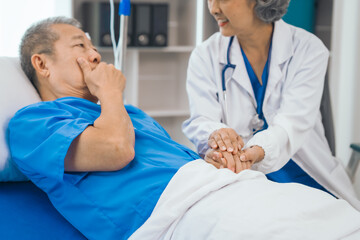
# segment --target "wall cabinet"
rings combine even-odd
[[[168,46],[164,47],[127,47],[124,73],[127,79],[127,84],[125,92],[125,96],[126,102],[140,108],[158,121],[169,133],[174,140],[178,142],[186,145],[193,149],[193,146],[182,133],[181,128],[182,122],[189,117],[189,109],[186,91],[186,75],[188,62],[191,52],[196,45],[218,30],[215,22],[207,11],[206,1],[202,0],[132,0],[131,3],[168,3]],[[72,0],[73,16],[79,20],[83,19],[82,4],[85,2],[110,2],[107,0]],[[111,47],[98,47],[104,61],[113,63],[114,59]]]

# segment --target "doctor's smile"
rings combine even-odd
[[[225,19],[221,20],[218,20],[218,24],[220,27],[224,27],[228,22],[229,24],[229,20]]]

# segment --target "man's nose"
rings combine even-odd
[[[90,63],[94,63],[96,64],[100,63],[101,59],[101,56],[96,50],[92,49],[90,50],[89,51],[89,59]]]

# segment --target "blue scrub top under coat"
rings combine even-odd
[[[83,99],[71,97],[66,97],[50,102],[42,102],[34,104],[19,111],[11,121],[9,127],[11,153],[16,163],[23,173],[40,188],[48,194],[49,198],[57,210],[75,227],[89,239],[126,239],[147,220],[166,186],[181,166],[199,157],[196,153],[172,140],[164,129],[154,120],[138,108],[131,106],[125,106],[135,129],[135,158],[124,168],[118,171],[110,172],[64,172],[64,159],[71,142],[99,117],[101,110],[99,105]]]
[[[299,183],[315,188],[322,190],[329,193],[327,190],[318,183],[311,177],[291,159],[281,169],[275,172],[270,173],[266,175],[268,179],[275,182],[284,183],[294,182]],[[255,97],[257,103],[257,107],[256,111],[259,116],[264,122],[263,130],[267,129],[268,125],[264,116],[262,108],[269,74],[269,67],[271,59],[271,43],[270,45],[269,52],[267,61],[264,68],[262,76],[262,86],[260,83],[247,57],[242,48],[241,50],[247,71],[252,85]]]

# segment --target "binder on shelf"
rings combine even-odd
[[[105,2],[84,2],[81,7],[82,17],[79,19],[83,26],[83,31],[88,32],[94,45],[99,46],[107,47],[112,46],[110,28],[110,4]],[[118,42],[119,37],[120,17],[118,13],[119,3],[114,3],[114,25],[115,41]],[[133,34],[132,26],[133,22],[131,15],[128,19],[128,46],[132,45],[133,39],[132,32]]]
[[[131,14],[128,18],[128,27],[127,46],[143,47],[149,47],[153,46],[158,47],[163,47],[168,45],[168,3],[136,3],[131,5]],[[84,31],[89,33],[92,41],[95,46],[108,47],[112,46],[110,27],[110,4],[106,2],[87,1],[82,3],[80,22],[82,23]],[[118,14],[119,3],[114,3],[114,23],[115,41],[118,42],[120,29],[120,17]]]
[[[90,2],[84,2],[81,6],[81,12],[82,14],[80,19],[78,20],[81,22],[84,32],[88,32],[90,36],[93,44],[97,46],[101,45],[100,44],[100,29],[99,24],[101,20],[100,11],[100,3]]]
[[[153,46],[167,46],[168,38],[168,4],[153,4],[152,7],[152,17],[151,21],[152,27],[151,42]]]
[[[112,46],[111,36],[110,27],[110,4],[108,3],[103,2],[100,9],[101,13],[100,12],[101,17],[100,26],[100,46],[109,47],[107,46]],[[115,39],[118,39],[119,35],[119,17],[117,13],[117,8],[118,10],[119,5],[118,3],[114,3],[114,27]]]
[[[149,4],[135,4],[134,6],[133,4],[134,12],[134,27],[135,35],[134,33],[135,38],[134,45],[142,47],[151,45],[151,5]]]

